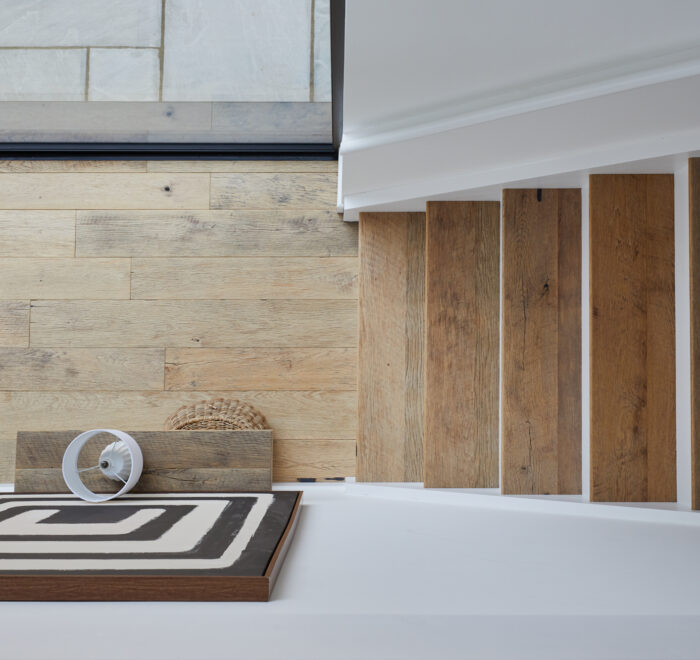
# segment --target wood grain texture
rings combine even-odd
[[[205,300],[179,301],[32,301],[31,330],[31,345],[59,347],[71,346],[94,347],[270,347],[354,347],[357,341],[357,313],[355,300],[243,300],[227,301]]]
[[[75,249],[75,211],[6,211],[0,210],[0,257],[73,257]]]
[[[426,487],[497,487],[499,479],[498,452],[499,291],[499,240],[500,204],[496,202],[427,202],[425,395],[424,482]]]
[[[131,298],[136,299],[293,299],[299,298],[316,299],[357,299],[357,259],[353,257],[285,257],[203,258],[158,258],[150,259],[136,258],[132,260]]]
[[[181,209],[209,207],[209,174],[123,173],[86,172],[82,173],[12,173],[0,174],[0,203],[3,209]]]
[[[148,161],[147,168],[149,172],[207,172],[214,173],[251,172],[268,173],[297,172],[315,173],[319,172],[326,173],[337,173],[338,163],[334,160],[303,160],[281,161],[246,160],[189,160],[185,161]]]
[[[130,259],[120,259],[8,258],[0,260],[0,298],[13,299],[27,298],[64,299],[128,299],[130,292]]]
[[[581,190],[550,190],[522,189],[503,191],[502,386],[501,488],[504,494],[581,494]]]
[[[591,499],[597,501],[676,501],[674,259],[674,200],[673,175],[592,175],[590,179],[591,417]]]
[[[0,348],[0,390],[136,390],[161,389],[163,383],[164,349],[140,349],[102,348],[89,349],[79,348],[63,350],[59,349],[24,348]]]
[[[356,443],[354,439],[338,440],[282,440],[275,438],[274,443],[274,457],[273,480],[279,482],[295,481],[300,477],[321,479],[353,476],[355,472],[355,465]]]
[[[359,412],[356,477],[360,481],[421,481],[423,472],[423,329],[425,274],[425,213],[361,213],[360,218],[360,323],[358,384]]]
[[[291,211],[282,209],[271,211],[195,211],[182,212],[144,211],[78,211],[76,232],[78,256],[192,257],[257,256],[357,256],[358,244],[356,223],[344,223],[334,211]]]
[[[17,173],[21,172],[30,173],[103,172],[147,172],[147,163],[141,160],[118,161],[96,160],[55,160],[0,160],[0,173]],[[163,171],[179,171],[177,170],[159,170]],[[197,171],[195,170],[183,170],[187,171]]]
[[[689,206],[690,256],[689,260],[690,268],[690,315],[691,363],[691,463],[692,483],[691,492],[692,508],[696,510],[700,509],[700,158],[690,158],[689,163]]]
[[[29,301],[0,301],[0,347],[27,347],[29,342]],[[0,375],[2,368],[0,364]]]
[[[221,389],[225,388],[266,390],[355,390],[357,385],[357,352],[355,348],[274,348],[224,349],[166,349],[165,380],[165,390]]]
[[[240,173],[213,173],[211,177],[211,209],[315,209],[336,210],[337,200],[337,175],[330,173]]]

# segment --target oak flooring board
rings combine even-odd
[[[337,202],[337,175],[330,173],[212,173],[211,178],[211,209],[313,209],[336,210]]]
[[[0,300],[0,347],[27,347],[29,342],[29,301],[20,301],[12,300],[4,301]],[[1,366],[0,368],[0,378],[1,376]]]
[[[356,443],[354,439],[329,440],[310,440],[302,439],[282,440],[274,439],[273,481],[294,481],[300,478],[320,478],[349,477],[355,475],[355,455]]]
[[[147,165],[145,161],[138,160],[120,161],[96,160],[63,160],[55,159],[53,160],[0,160],[0,173],[31,173],[104,172],[147,172]]]
[[[180,301],[139,300],[119,301],[61,301],[41,300],[32,302],[30,330],[32,346],[69,347],[203,347],[248,348],[267,347],[355,347],[357,342],[357,313],[355,300],[202,300]]]
[[[54,210],[46,211],[12,211],[0,210],[0,257],[73,257],[75,250],[75,211]]]
[[[427,202],[425,396],[424,481],[426,487],[497,487],[499,479],[498,450],[499,290],[499,238],[500,206],[499,202]]]
[[[96,173],[87,172],[83,173],[0,173],[0,197],[2,209],[172,209],[209,208],[209,174],[203,173]]]
[[[675,332],[674,309],[674,202],[673,175],[592,175],[590,179],[591,357],[591,499],[598,501],[676,501],[675,432]]]
[[[3,427],[0,431],[0,484],[12,483],[14,479],[15,448],[16,444],[16,432],[8,431]]]
[[[189,258],[133,258],[132,264],[131,299],[142,299],[357,299],[357,259],[353,257],[277,257]]]
[[[691,421],[692,509],[700,509],[700,158],[690,158],[689,163],[689,183],[690,265],[690,322],[691,344]]]
[[[425,213],[361,213],[360,219],[360,323],[358,384],[359,412],[357,451],[357,479],[361,481],[421,481],[423,469],[423,342],[425,223]]]
[[[501,485],[504,494],[581,494],[581,190],[514,189],[503,192],[502,387],[502,454]]]
[[[0,298],[9,299],[37,298],[52,299],[128,299],[130,294],[130,259],[24,258],[0,258]]]
[[[221,173],[239,173],[243,172],[274,173],[292,172],[313,173],[337,173],[338,163],[334,160],[303,160],[281,161],[245,160],[209,161],[199,160],[189,160],[187,161],[148,161],[147,168],[149,172],[198,172]]]
[[[98,348],[94,349],[74,348],[68,349],[0,348],[0,390],[130,390],[161,389],[163,383],[164,349],[146,349]]]
[[[357,386],[357,350],[353,348],[317,348],[187,349],[166,349],[165,390],[189,390],[230,388],[264,390],[355,390]]]
[[[148,211],[81,211],[77,213],[76,256],[180,257],[256,257],[265,256],[288,257],[327,257],[358,256],[358,232],[356,224],[343,222],[334,211],[296,211],[292,210],[222,211],[195,210],[182,212]]]

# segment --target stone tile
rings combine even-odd
[[[166,3],[163,101],[237,101],[242,102],[309,101],[309,80],[311,0],[286,0],[274,2],[255,0],[170,0]]]
[[[0,46],[7,47],[98,46],[160,46],[161,18],[161,0],[120,0],[116,1],[82,0],[3,0],[0,4]]]
[[[0,51],[0,101],[74,101],[83,100],[85,95],[86,49],[57,50],[45,49],[39,50],[11,49]]]
[[[330,27],[330,0],[315,0],[314,29],[314,91],[313,100],[317,102],[328,102],[332,101],[331,84],[331,50]]]
[[[90,49],[89,89],[88,101],[158,101],[160,75],[158,50],[152,49]]]

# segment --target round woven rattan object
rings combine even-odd
[[[259,430],[269,428],[263,415],[247,403],[237,400],[213,399],[198,402],[194,404],[182,406],[165,421],[165,430]]]

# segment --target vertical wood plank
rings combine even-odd
[[[360,481],[421,481],[423,470],[423,342],[425,213],[361,213],[360,218],[360,280],[359,393],[359,418],[356,477]]]
[[[425,462],[424,479],[426,487],[497,487],[499,478],[498,461],[498,373],[499,351],[499,218],[500,204],[496,202],[429,202],[427,206],[425,396]]]
[[[700,509],[700,158],[690,158],[689,163],[689,200],[690,260],[690,309],[691,357],[691,437],[692,509]]]
[[[503,201],[503,268],[502,465],[502,491],[507,494],[568,494],[581,492],[581,199],[580,190],[523,190],[504,190]]]
[[[591,421],[591,499],[597,501],[676,501],[675,431],[674,202],[673,175],[592,175],[590,179]]]

